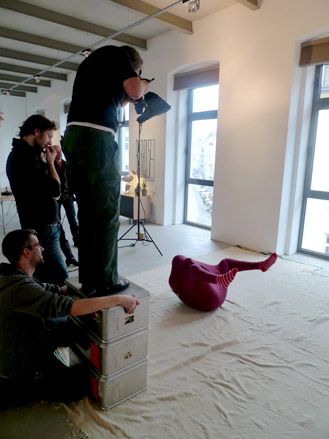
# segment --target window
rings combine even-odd
[[[68,114],[70,109],[71,101],[71,100],[64,102],[63,107],[64,114]]]
[[[316,66],[313,103],[306,170],[303,199],[302,216],[298,244],[298,251],[329,259],[328,248],[329,224],[329,174],[328,170],[329,162],[329,64]]]
[[[122,175],[127,175],[129,172],[129,104],[127,104],[123,107],[119,107],[118,112],[118,117],[119,127],[117,133],[117,142],[121,151],[122,155],[122,164],[121,169]]]
[[[35,114],[45,117],[45,110],[43,109],[37,109],[35,112]]]
[[[188,118],[187,141],[187,152],[185,185],[184,222],[190,224],[206,228],[211,228],[211,217],[213,201],[213,187],[215,160],[217,131],[218,85],[219,84],[195,88],[188,90]]]

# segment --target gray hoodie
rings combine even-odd
[[[69,316],[74,299],[60,294],[60,290],[58,286],[50,284],[43,284],[34,278],[29,277],[24,271],[18,270],[10,264],[0,263],[0,377],[12,377],[34,371],[45,361],[54,348],[49,342],[48,331],[45,326],[45,321],[50,318]]]

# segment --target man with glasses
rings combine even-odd
[[[115,295],[106,297],[88,298],[74,300],[67,293],[67,287],[41,283],[33,277],[35,267],[43,263],[43,248],[39,242],[36,232],[28,229],[9,232],[4,238],[2,244],[2,252],[9,262],[0,264],[0,408],[37,399],[68,401],[82,398],[88,391],[88,375],[82,364],[68,369],[52,355],[58,346],[67,346],[82,336],[75,333],[74,328],[67,316],[80,316],[116,306],[122,306],[128,314],[134,311],[139,302],[135,297],[127,295]]]
[[[57,200],[61,194],[61,188],[60,179],[55,167],[56,152],[52,144],[52,139],[54,132],[58,127],[56,123],[43,116],[35,114],[26,119],[20,128],[19,138],[14,138],[12,144],[12,150],[8,156],[6,169],[11,188],[15,199],[20,222],[22,228],[32,228],[37,230],[40,240],[44,248],[44,264],[36,271],[36,277],[44,282],[50,282],[63,285],[68,274],[63,256],[60,247],[60,238],[61,226]]]

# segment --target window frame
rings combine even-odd
[[[218,124],[218,110],[210,110],[198,112],[193,112],[193,91],[197,89],[213,85],[219,85],[217,84],[209,84],[201,86],[197,86],[188,89],[187,100],[187,122],[186,145],[186,159],[185,170],[184,193],[183,223],[208,230],[212,227],[191,221],[189,221],[187,217],[188,213],[188,192],[190,184],[212,187],[214,186],[214,180],[208,180],[192,178],[190,176],[190,172],[192,145],[192,126],[194,121],[205,120],[211,120],[215,119]]]
[[[129,118],[126,120],[124,116],[125,114],[125,107],[120,106],[117,111],[118,127],[118,129],[116,135],[116,140],[118,144],[119,149],[122,153],[123,149],[123,129],[127,127],[129,132]],[[122,162],[122,157],[121,159],[121,175],[124,176],[129,174],[129,167],[128,165],[128,170],[126,172],[122,167],[123,163]],[[128,146],[129,144],[129,139],[128,141]],[[129,153],[129,148],[128,150],[128,155]],[[128,105],[130,104],[125,104]]]
[[[310,199],[324,200],[329,201],[329,192],[315,190],[311,190],[316,141],[319,112],[324,109],[329,109],[329,98],[321,98],[321,80],[325,63],[320,65],[316,66],[314,82],[313,97],[310,124],[310,129],[306,157],[306,163],[302,202],[301,215],[297,245],[297,252],[323,259],[329,260],[329,254],[323,253],[308,249],[303,248],[302,245],[305,223],[305,218],[307,205],[307,201]]]

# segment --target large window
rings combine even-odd
[[[317,66],[315,76],[313,105],[306,172],[303,201],[302,218],[300,229],[298,247],[298,251],[312,254],[329,259],[329,148],[329,64]]]
[[[121,167],[122,175],[127,175],[129,172],[129,104],[127,104],[123,107],[119,107],[118,112],[118,117],[119,127],[117,133],[117,141],[122,154],[122,165]]]
[[[187,153],[185,187],[185,199],[184,222],[198,226],[207,228],[211,228],[211,217],[213,201],[213,185],[216,147],[217,127],[218,85],[208,86],[190,89],[188,93],[188,119],[187,142]]]

